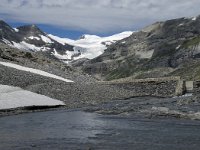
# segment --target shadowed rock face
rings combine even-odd
[[[98,57],[85,63],[83,69],[86,72],[101,78],[109,80],[116,79],[124,77],[133,76],[136,78],[157,77],[172,75],[180,75],[188,80],[190,77],[191,68],[197,71],[193,71],[194,75],[191,79],[199,79],[198,73],[197,73],[199,69],[197,64],[199,63],[200,51],[200,16],[199,16],[195,18],[183,18],[165,21],[166,22],[158,22],[152,25],[147,27],[140,31],[133,33],[133,35],[110,46],[105,52],[105,53]]]
[[[7,24],[3,21],[0,20],[0,41],[4,42],[1,40],[5,39],[9,39],[9,41],[14,41],[19,42],[20,41],[18,36],[17,35],[16,33],[15,35],[15,30],[12,28]]]

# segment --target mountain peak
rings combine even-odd
[[[31,36],[45,35],[45,33],[41,30],[40,29],[38,26],[33,24],[34,25],[27,25],[16,28],[18,29],[20,34]]]
[[[21,31],[26,31],[24,32],[30,31],[37,32],[35,31],[40,32],[42,32],[38,26],[34,24],[30,25],[27,25],[18,27],[17,29],[19,29]]]
[[[2,20],[0,20],[0,24],[7,24]]]
[[[6,28],[12,30],[13,30],[7,23],[2,20],[0,20],[0,29],[5,29]]]

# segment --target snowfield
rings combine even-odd
[[[74,53],[74,55],[75,55],[81,52],[81,55],[77,57],[74,57],[74,61],[75,60],[82,58],[85,58],[92,59],[102,54],[107,47],[108,46],[118,41],[128,37],[134,32],[130,31],[126,31],[112,36],[106,37],[101,37],[94,35],[84,35],[83,38],[77,40],[73,40],[66,38],[61,38],[50,34],[49,37],[54,40],[64,45],[67,44],[74,46],[74,52],[70,52],[70,55],[67,51],[65,56],[64,54],[62,57],[63,58],[68,59],[72,59]],[[53,55],[59,59],[61,56],[56,52],[54,51]]]
[[[0,108],[1,110],[6,109],[20,108],[24,107],[37,106],[64,106],[65,104],[61,101],[53,99],[50,98],[45,96],[30,92],[17,87],[15,87],[4,85],[0,85]]]
[[[7,66],[5,67],[9,67],[19,70],[29,72],[43,76],[52,78],[66,82],[73,82],[73,81],[63,78],[62,77],[51,74],[44,71],[43,71],[36,69],[26,67],[11,63],[7,62],[0,62],[0,65]]]

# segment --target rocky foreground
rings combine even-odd
[[[50,97],[56,99],[63,101],[67,105],[62,109],[69,109],[80,108],[86,111],[90,111],[99,113],[103,114],[122,115],[137,115],[150,118],[155,117],[170,117],[190,119],[200,119],[200,114],[198,109],[200,104],[198,99],[195,99],[195,97],[190,95],[185,97],[168,98],[150,97],[138,97],[131,87],[127,87],[121,86],[114,84],[103,84],[100,82],[78,82],[78,78],[74,83],[68,83],[58,80],[34,74],[29,72],[21,71],[1,65],[0,66],[0,72],[1,70],[0,79],[0,84],[8,85],[17,86],[29,91]],[[5,110],[0,111],[0,116],[23,113],[26,112],[40,111],[44,109],[41,107],[31,107],[26,108],[21,108]]]

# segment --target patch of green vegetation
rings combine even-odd
[[[192,46],[196,46],[200,44],[200,37],[196,37],[190,40],[185,41],[182,46],[182,47],[187,48],[191,47]]]
[[[188,64],[185,64],[180,68],[169,74],[169,76],[180,76],[182,79],[187,80],[200,80],[200,62],[192,62]]]
[[[147,71],[150,69],[142,66],[141,65],[141,64],[145,63],[147,60],[141,60],[141,62],[130,61],[132,59],[127,59],[126,64],[125,64],[118,68],[114,70],[113,70],[110,72],[105,76],[106,80],[108,80],[108,81],[117,79],[129,77],[136,74],[142,74],[142,73]],[[143,61],[143,63],[142,62]]]
[[[106,76],[106,80],[110,81],[111,80],[122,78],[124,78],[130,76],[132,73],[132,69],[126,68],[120,68],[116,69],[112,71],[108,74]]]

